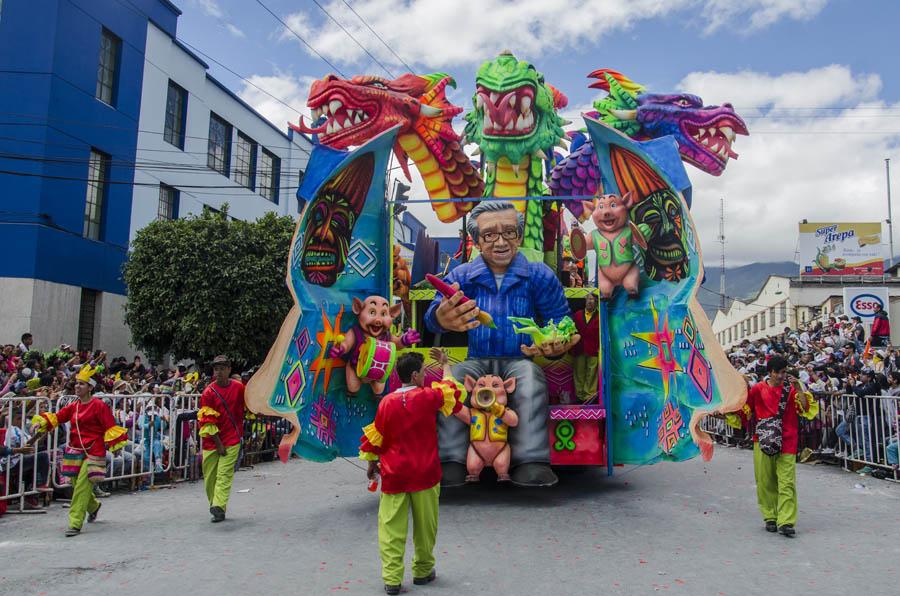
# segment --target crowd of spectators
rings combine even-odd
[[[8,344],[3,346],[0,355],[0,396],[38,396],[56,399],[64,395],[73,395],[75,376],[84,364],[91,363],[99,368],[97,375],[97,393],[127,394],[146,393],[156,394],[187,393],[199,393],[210,382],[210,377],[197,367],[180,364],[170,368],[154,364],[146,365],[139,354],[129,361],[125,356],[118,356],[110,360],[105,352],[98,350],[92,352],[75,350],[69,344],[62,344],[48,351],[43,351],[34,348],[32,335],[25,333],[18,345]]]
[[[781,334],[751,341],[747,339],[726,352],[735,368],[744,375],[750,386],[766,379],[766,361],[776,355],[784,356],[790,364],[789,373],[802,381],[820,400],[820,417],[809,426],[817,436],[812,445],[818,453],[876,463],[885,462],[896,470],[898,465],[898,415],[896,399],[878,399],[874,396],[900,397],[900,350],[890,343],[890,327],[886,313],[882,310],[878,314],[870,332],[859,318],[843,315],[809,323],[795,330],[786,326]],[[873,472],[872,468],[865,466],[862,472]]]
[[[117,424],[129,429],[130,442],[115,457],[107,453],[107,476],[136,476],[134,483],[145,488],[149,485],[148,473],[161,473],[169,457],[181,457],[183,449],[191,439],[191,429],[185,424],[174,445],[170,445],[170,425],[180,422],[170,418],[174,394],[199,394],[210,381],[210,376],[195,366],[179,365],[168,367],[144,363],[139,355],[129,360],[121,355],[110,360],[104,351],[79,351],[64,343],[46,352],[35,348],[33,335],[26,332],[17,345],[6,344],[0,352],[0,407],[11,398],[36,398],[17,402],[10,408],[0,408],[0,443],[5,451],[0,459],[0,485],[16,484],[20,477],[46,492],[50,492],[49,454],[45,446],[35,449],[25,447],[30,437],[28,420],[42,408],[58,409],[74,396],[75,376],[85,364],[96,367],[97,393],[140,397],[116,399],[104,398],[111,405]],[[37,508],[37,499],[33,496],[28,499],[29,508]],[[64,432],[58,440],[57,449],[65,446]],[[94,492],[103,497],[105,491],[97,485]]]

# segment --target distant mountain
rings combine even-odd
[[[799,264],[792,262],[769,262],[757,263],[735,267],[726,267],[726,295],[738,299],[749,299],[756,295],[770,275],[797,276],[799,272]],[[711,322],[720,303],[720,268],[706,263],[705,274],[706,278],[701,289],[697,295]],[[730,304],[731,300],[726,300],[726,307]]]

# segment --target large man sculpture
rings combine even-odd
[[[514,333],[509,316],[534,318],[543,325],[571,314],[562,286],[550,268],[542,263],[529,262],[518,251],[524,228],[523,217],[510,202],[484,201],[470,213],[467,229],[481,254],[472,261],[461,265],[448,274],[446,280],[460,291],[450,298],[437,296],[426,312],[425,321],[429,330],[436,333],[455,331],[468,333],[468,360],[453,366],[453,374],[458,380],[470,375],[476,379],[486,374],[498,375],[503,378],[516,377],[516,390],[509,400],[509,407],[519,414],[519,426],[510,430],[509,442],[512,452],[511,482],[521,486],[552,486],[558,481],[549,464],[550,458],[547,426],[548,398],[546,382],[542,369],[524,356],[560,357],[580,339],[576,334],[568,343],[532,345],[529,336]],[[442,486],[458,486],[465,482],[469,428],[454,417],[439,420],[439,446],[443,472]],[[476,318],[481,309],[490,314],[496,326],[493,330],[481,325]],[[460,304],[463,295],[471,300]]]

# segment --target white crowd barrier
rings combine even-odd
[[[114,453],[107,452],[107,466],[104,484],[120,486],[126,483],[127,489],[143,488],[200,479],[201,446],[196,414],[199,409],[200,394],[136,394],[132,395],[94,394],[109,405],[117,424],[128,429],[128,441],[124,447]],[[19,511],[32,510],[35,498],[54,489],[63,490],[70,486],[69,480],[59,474],[64,446],[69,442],[70,425],[61,423],[48,437],[36,442],[34,455],[18,455],[0,460],[2,465],[0,499]],[[278,418],[248,415],[243,424],[243,465],[252,465],[258,461],[274,459],[282,436],[290,431],[290,423]],[[22,437],[22,443],[28,441],[33,414],[49,411],[57,412],[78,398],[74,396],[63,396],[55,400],[44,397],[17,397],[0,400],[0,426]]]
[[[897,467],[900,417],[900,398],[891,396],[868,396],[815,394],[819,404],[819,412],[813,420],[800,419],[799,453],[808,447],[817,457],[836,460],[848,471],[857,471],[865,467],[884,470],[880,474],[891,480],[900,481],[900,472]],[[702,428],[709,433],[720,443],[748,445],[753,433],[753,422],[749,428],[736,430],[726,424],[722,416],[708,416],[703,420]]]
[[[40,496],[53,491],[48,486],[51,472],[50,455],[46,446],[36,445],[32,454],[16,454],[0,459],[0,501],[6,501],[9,512],[44,512],[35,506]],[[16,397],[0,399],[0,428],[5,430],[3,444],[9,447],[23,447],[31,437],[28,431],[30,427],[30,419],[34,412],[48,411],[52,404],[48,397]]]

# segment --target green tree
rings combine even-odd
[[[157,359],[170,352],[174,357],[208,361],[217,354],[227,354],[237,365],[251,365],[262,362],[292,304],[292,300],[285,283],[287,256],[295,223],[292,218],[269,213],[253,223],[228,219],[226,205],[221,212],[206,211],[201,215],[151,223],[137,233],[124,273],[128,291],[125,320],[131,329],[133,345]]]

